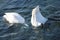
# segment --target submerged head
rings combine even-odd
[[[48,19],[44,17],[41,13],[39,9],[39,6],[35,7],[32,11],[32,13],[31,22],[32,26],[36,27],[35,28],[42,25],[42,24],[46,24],[45,23]]]
[[[15,12],[9,12],[5,13],[6,14],[2,17],[5,19],[7,19],[5,20],[9,22],[7,23],[17,24],[17,23],[21,24],[25,24],[25,19],[19,14]],[[27,25],[27,24],[26,23],[26,25]]]

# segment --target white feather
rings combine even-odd
[[[17,23],[25,24],[25,19],[19,14],[15,12],[8,12],[7,14],[6,12],[4,16],[3,17],[10,23],[14,23],[12,24]],[[27,25],[26,24],[26,26],[27,26]]]
[[[32,15],[31,20],[31,24],[36,27],[41,26],[41,24],[44,24],[48,19],[42,16],[42,15],[39,9],[39,6],[38,6],[32,10]]]

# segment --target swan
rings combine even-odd
[[[48,19],[44,17],[43,16],[40,11],[39,8],[39,4],[37,7],[32,10],[31,22],[32,26],[35,28],[40,27],[38,26],[42,26],[42,24],[46,24],[45,23]]]
[[[15,12],[7,12],[7,14],[6,12],[4,16],[3,14],[3,18],[7,21],[8,21],[9,24],[10,22],[10,26],[11,26],[16,23],[20,23],[26,25],[24,26],[28,26],[26,23],[24,18],[19,14]]]

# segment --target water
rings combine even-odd
[[[60,0],[0,0],[0,40],[60,40]],[[32,9],[36,7],[38,4],[40,7],[41,12],[44,17],[49,18],[49,19],[44,26],[44,28],[38,27],[40,28],[34,29],[32,29],[32,25],[30,23],[31,15]],[[2,17],[3,16],[5,12],[17,12],[22,15],[25,19],[27,24],[29,25],[29,27],[23,26],[25,25],[17,24],[13,25],[12,27],[8,27],[9,25],[10,24],[5,24],[7,23],[3,22]]]

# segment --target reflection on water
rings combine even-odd
[[[58,0],[0,0],[0,40],[60,40],[60,26],[59,28],[60,24],[60,1]],[[32,9],[36,7],[38,4],[40,7],[41,12],[44,17],[49,18],[49,19],[44,26],[45,27],[41,29],[40,27],[34,30],[32,27],[32,24],[31,26],[30,21]],[[27,27],[22,24],[23,25],[19,24],[14,24],[13,26],[9,27],[8,28],[9,25],[3,22],[2,17],[3,16],[5,12],[11,12],[9,11],[13,12],[17,12],[23,16],[26,20],[26,23],[29,24],[29,27]]]

